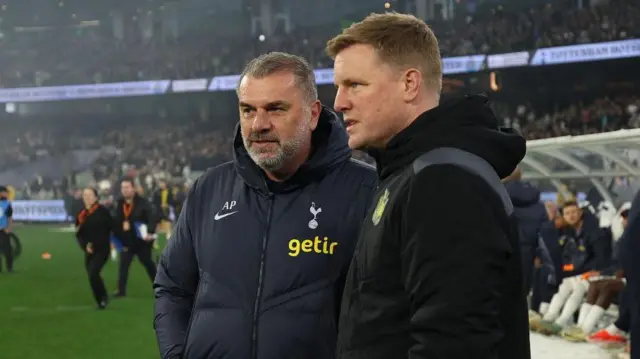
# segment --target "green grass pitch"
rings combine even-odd
[[[83,255],[76,242],[73,233],[63,232],[52,226],[33,225],[15,228],[22,241],[23,252],[15,264],[15,274],[0,273],[0,359],[112,359],[119,358],[154,359],[159,357],[153,326],[153,293],[151,284],[139,262],[135,259],[131,267],[127,298],[112,300],[109,307],[103,311],[96,310],[83,263]],[[116,290],[117,262],[109,261],[102,272],[110,296]],[[43,251],[51,254],[50,261],[40,258]]]

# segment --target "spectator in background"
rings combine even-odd
[[[524,277],[524,285],[527,292],[531,289],[532,279],[534,268],[534,260],[536,249],[538,245],[540,230],[545,222],[549,221],[544,204],[540,202],[540,191],[530,183],[522,180],[522,171],[519,166],[511,175],[503,180],[505,186],[513,204],[516,217],[520,228],[522,232],[522,236],[520,244],[522,260],[522,265]]]
[[[626,296],[629,295],[628,303],[630,307],[631,316],[630,327],[631,341],[640,337],[640,260],[640,246],[638,246],[638,240],[640,237],[640,191],[638,191],[632,203],[628,217],[628,225],[621,239],[620,248],[620,258],[627,282]],[[631,347],[631,359],[640,359],[640,347],[636,345]]]
[[[10,185],[9,185],[5,188],[7,188],[7,199],[10,201],[14,201],[16,198],[16,192],[14,187]]]
[[[628,302],[632,299],[625,286],[621,291],[619,298],[619,314],[617,320],[607,327],[589,336],[590,341],[602,343],[606,344],[611,343],[626,343],[629,330],[631,323],[631,315],[632,303]],[[622,281],[626,283],[626,278],[620,278],[620,274],[624,275],[624,270],[622,270],[621,256],[622,256],[621,250],[623,241],[620,238],[616,244],[615,257],[608,274],[606,271],[605,275],[613,273],[617,276],[614,278]],[[629,209],[623,209],[620,213],[625,230],[628,227]],[[599,298],[595,298],[595,302],[582,304],[587,307],[584,309],[590,311],[594,309],[593,303],[597,305]],[[583,328],[586,334],[589,334],[589,327],[585,325],[590,324],[586,322]],[[606,303],[601,302],[600,308],[604,309]],[[609,289],[614,289],[605,287],[603,292]],[[598,291],[598,297],[600,297],[600,291]],[[597,312],[601,312],[600,309],[596,309]],[[606,279],[613,280],[610,277]]]
[[[11,229],[13,218],[13,211],[11,203],[8,199],[8,189],[4,186],[0,186],[0,272],[2,272],[2,257],[5,256],[7,272],[11,273],[13,270],[13,249],[11,245]]]
[[[534,273],[532,289],[531,308],[538,313],[530,317],[530,322],[534,323],[547,313],[551,299],[557,290],[558,282],[562,279],[559,275],[557,265],[560,260],[561,255],[557,244],[559,236],[559,232],[565,225],[564,221],[562,217],[555,206],[549,203],[545,203],[548,219],[541,227],[539,233],[539,237],[534,264],[536,268]]]
[[[84,255],[85,268],[87,272],[92,292],[96,301],[98,309],[106,309],[108,302],[108,294],[101,276],[101,272],[108,259],[110,251],[110,244],[109,240],[113,227],[114,223],[108,209],[99,204],[98,199],[98,191],[93,188],[86,188],[82,193],[83,208],[76,215],[76,237]]]
[[[589,273],[587,277],[590,283],[585,303],[582,304],[577,323],[582,332],[575,334],[582,335],[583,340],[590,335],[604,313],[623,290],[625,286],[623,278],[623,271],[620,266],[618,259],[619,255],[617,247],[612,259],[612,263],[609,267],[602,270]],[[620,213],[623,223],[623,228],[627,227],[628,210]]]
[[[154,192],[152,202],[157,213],[159,226],[163,232],[169,235],[172,229],[170,218],[170,209],[171,207],[175,208],[175,198],[172,189],[168,188],[166,180],[160,180],[158,183],[158,188]]]
[[[555,272],[558,277],[555,282],[560,283],[557,293],[553,295],[547,311],[544,315],[542,321],[533,323],[533,328],[543,333],[553,333],[558,334],[564,330],[580,306],[588,290],[589,284],[583,275],[591,271],[604,269],[609,267],[612,253],[610,232],[600,227],[597,218],[588,211],[583,211],[576,202],[570,201],[565,203],[561,210],[563,226],[557,230],[557,240],[548,242],[553,246],[550,250],[556,268]]]
[[[139,260],[145,269],[152,283],[156,274],[156,265],[152,259],[153,242],[158,238],[155,234],[155,218],[151,204],[145,199],[135,192],[133,180],[129,179],[124,179],[121,183],[121,188],[122,198],[118,200],[114,210],[115,212],[114,219],[115,223],[114,228],[114,233],[123,245],[123,250],[120,256],[118,283],[118,289],[114,297],[122,297],[126,296],[126,292],[129,269],[134,256],[137,256]]]

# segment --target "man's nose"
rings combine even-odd
[[[334,102],[334,109],[339,112],[344,113],[344,112],[349,110],[351,106],[350,102],[346,93],[346,92],[343,87],[339,87],[336,94]]]
[[[259,109],[256,113],[252,126],[252,130],[255,132],[263,132],[269,130],[271,127],[270,118],[269,120],[268,112],[262,109]]]

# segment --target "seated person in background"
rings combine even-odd
[[[611,275],[611,270],[615,268],[617,276],[613,279],[603,279],[602,282],[609,283],[609,290],[614,292],[617,288],[619,292],[619,314],[616,322],[601,330],[593,334],[588,337],[589,341],[604,343],[626,343],[630,322],[630,312],[628,304],[629,296],[625,294],[624,286],[626,285],[626,279],[622,278],[623,273],[618,261],[619,253],[619,246],[616,247],[616,254],[612,268],[607,272],[600,273],[606,275]],[[627,221],[630,209],[626,208],[620,212],[623,228],[627,228]],[[589,315],[594,311],[599,312],[596,306],[592,306],[589,311]],[[583,323],[583,329],[588,335],[591,330]],[[606,310],[608,306],[606,302],[600,302],[604,305],[600,306]],[[609,296],[615,294],[602,294],[600,296]],[[594,304],[598,304],[599,297]]]
[[[582,211],[576,202],[570,201],[564,204],[561,213],[564,226],[556,231],[557,242],[553,243],[549,251],[556,267],[557,276],[561,279],[560,285],[541,321],[532,324],[532,328],[544,334],[558,334],[569,324],[574,314],[580,306],[589,288],[589,282],[581,276],[585,273],[604,268],[609,264],[611,255],[609,250],[611,238],[608,230],[600,228],[596,217],[590,213]]]
[[[604,270],[585,273],[584,278],[587,278],[590,284],[586,302],[582,305],[577,324],[586,336],[591,333],[602,316],[616,298],[619,296],[625,285],[622,269],[617,260],[617,255],[613,255],[611,266]],[[623,226],[626,227],[626,221],[629,211],[626,210],[620,213],[623,220]]]

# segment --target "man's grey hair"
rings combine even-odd
[[[282,52],[270,52],[253,59],[246,65],[240,76],[238,83],[238,87],[244,77],[249,76],[260,79],[276,73],[283,72],[292,73],[296,80],[297,87],[302,91],[305,98],[310,102],[314,101],[318,99],[318,94],[314,72],[308,62],[302,57],[295,55]]]

